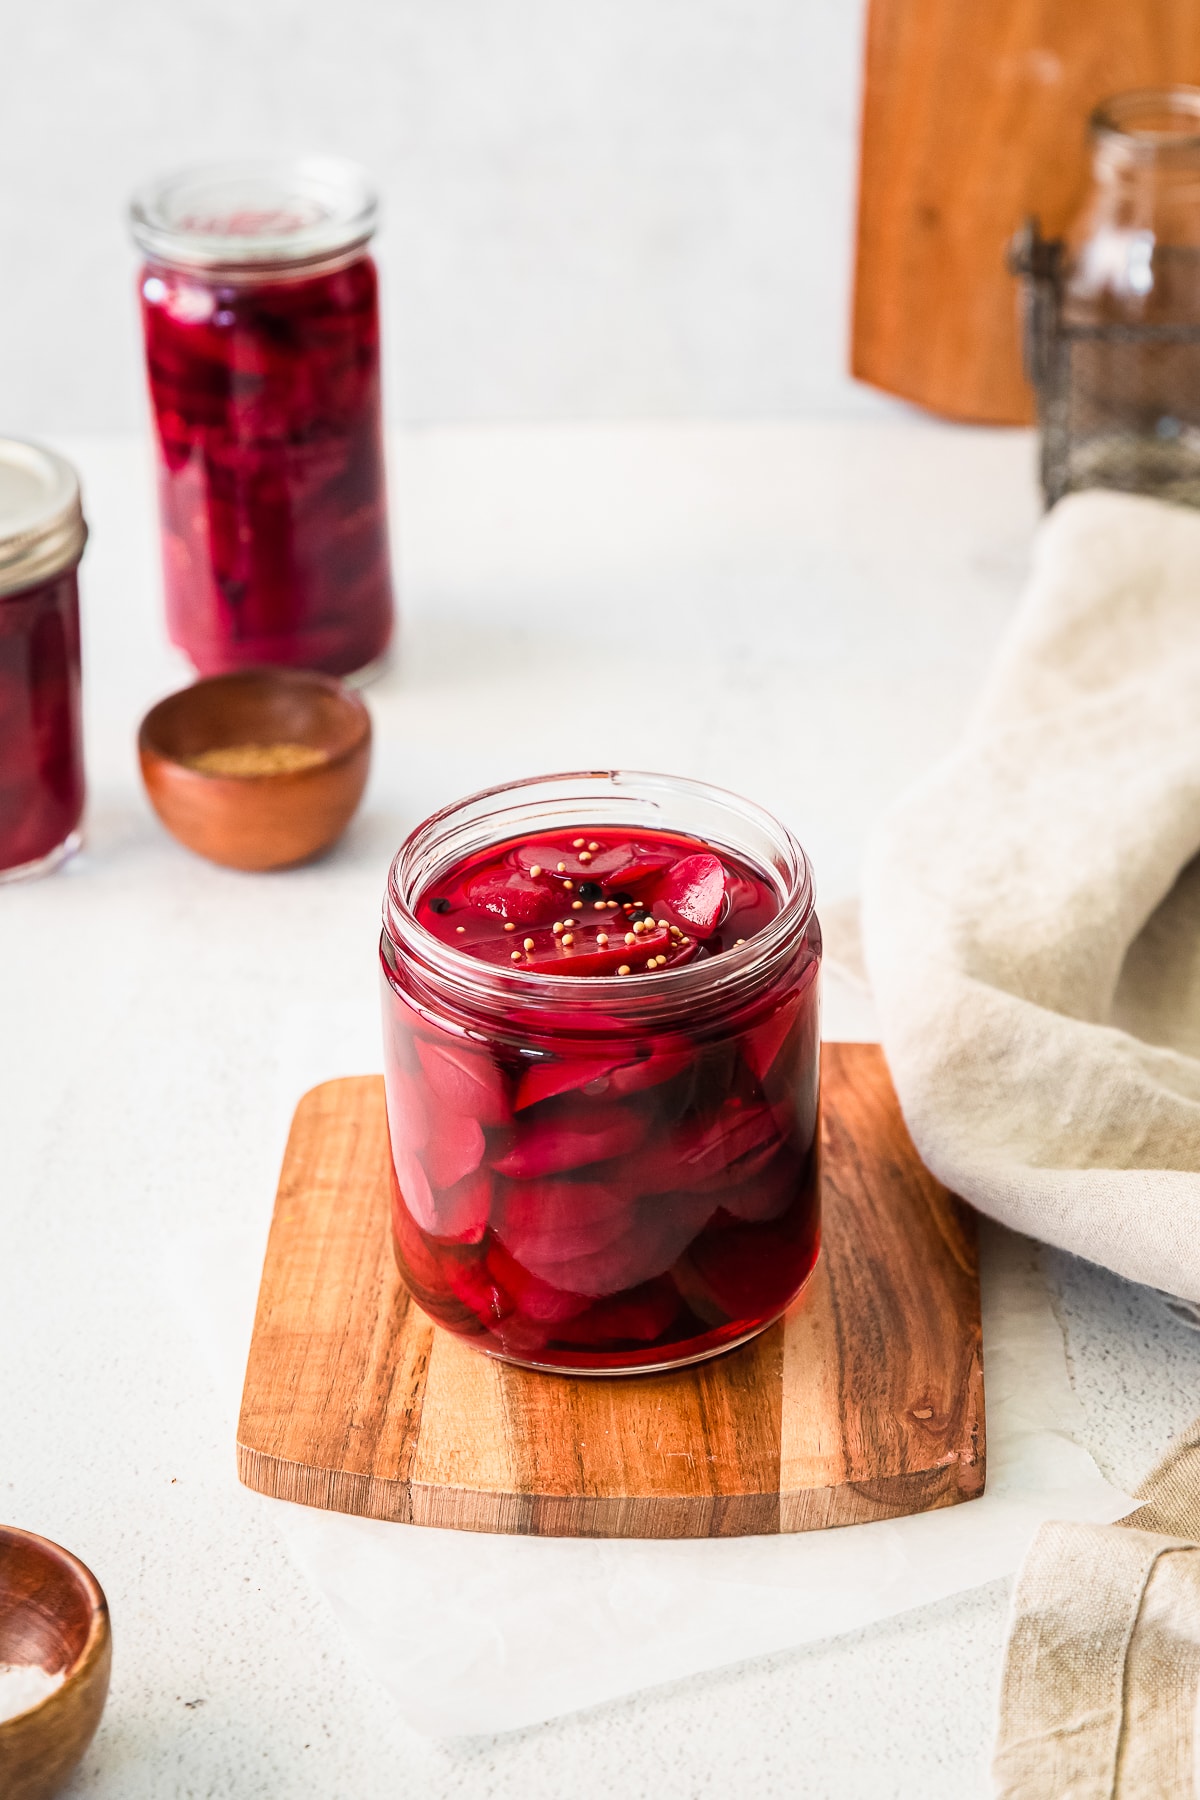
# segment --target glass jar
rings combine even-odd
[[[84,793],[81,729],[81,685],[77,569],[86,537],[77,476],[66,460],[33,444],[0,438],[0,882],[47,872],[78,848]]]
[[[1043,440],[1043,485],[1050,504],[1066,492],[1098,486],[1152,494],[1181,503],[1200,505],[1200,88],[1181,87],[1128,93],[1107,100],[1091,115],[1092,179],[1085,201],[1061,243],[1030,237],[1015,264],[1031,281],[1030,366],[1037,388]]]
[[[818,1253],[819,930],[808,861],[791,833],[764,811],[716,788],[665,776],[612,772],[553,775],[479,793],[434,815],[409,836],[390,868],[381,944],[395,1255],[410,1291],[430,1317],[482,1351],[529,1367],[573,1373],[632,1373],[699,1361],[757,1334],[781,1314],[806,1282]],[[778,908],[760,931],[714,956],[650,972],[570,978],[477,959],[436,937],[416,916],[421,897],[486,848],[572,829],[614,829],[650,834],[681,833],[737,860],[765,882]]]
[[[160,181],[137,194],[132,205],[132,231],[146,258],[140,277],[141,307],[157,450],[166,609],[170,636],[204,675],[265,663],[310,667],[340,676],[362,671],[383,656],[393,625],[380,382],[380,335],[376,268],[365,247],[375,228],[376,199],[364,176],[350,165],[313,158],[294,163],[201,168]]]

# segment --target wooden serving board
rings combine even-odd
[[[483,1531],[576,1536],[693,1537],[808,1530],[944,1507],[979,1495],[985,1478],[980,1310],[973,1216],[926,1172],[912,1148],[878,1047],[826,1044],[823,1057],[824,1249],[808,1288],[786,1317],[754,1341],[717,1359],[669,1374],[589,1379],[528,1372],[485,1356],[433,1325],[406,1294],[390,1250],[388,1156],[382,1078],[362,1077],[326,1082],[301,1100],[288,1143],[264,1267],[238,1434],[239,1476],[252,1489],[305,1504],[383,1519]]]
[[[1083,194],[1090,168],[1086,121],[1097,102],[1122,90],[1200,81],[1200,7],[1182,0],[943,0],[870,0],[863,107],[852,369],[860,378],[957,420],[1020,423],[1033,417],[1032,395],[1021,366],[1016,283],[1005,267],[1006,246],[1030,213],[1037,214],[1047,235],[1062,233]]]

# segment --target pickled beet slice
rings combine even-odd
[[[628,1063],[615,1069],[611,1079],[611,1091],[622,1096],[644,1091],[670,1081],[693,1065],[695,1052],[689,1049],[665,1049],[652,1051],[650,1055],[639,1061]]]
[[[512,1313],[515,1303],[513,1297],[493,1279],[489,1267],[473,1259],[462,1261],[448,1259],[445,1274],[453,1293],[470,1309],[485,1328],[494,1329],[499,1322]]]
[[[563,1324],[555,1334],[559,1341],[581,1346],[611,1346],[623,1342],[650,1343],[667,1332],[679,1311],[679,1294],[668,1280],[644,1284],[633,1292],[617,1297],[597,1300],[580,1316]]]
[[[714,1118],[700,1126],[676,1135],[680,1171],[683,1177],[698,1184],[725,1177],[732,1170],[741,1178],[752,1172],[747,1165],[752,1160],[765,1162],[780,1143],[779,1127],[769,1106],[745,1104],[735,1097],[726,1102]]]
[[[492,1180],[486,1169],[476,1169],[473,1174],[465,1176],[451,1187],[441,1188],[433,1196],[433,1224],[430,1228],[432,1235],[444,1239],[453,1244],[478,1244],[487,1228],[492,1206]]]
[[[643,846],[632,844],[621,849],[628,849],[628,859],[611,867],[606,866],[601,877],[608,887],[630,889],[670,866],[675,857],[672,848],[649,849]],[[594,858],[591,867],[593,873],[600,858]]]
[[[521,966],[542,973],[575,976],[615,975],[621,966],[628,965],[634,973],[641,972],[651,955],[671,955],[672,946],[668,929],[638,934],[635,944],[626,945],[624,932],[615,922],[610,935],[614,942],[602,947],[589,940],[568,948],[562,948],[558,941],[553,940],[529,953],[528,960]]]
[[[634,1218],[633,1202],[617,1188],[606,1184],[551,1177],[544,1180],[503,1184],[494,1208],[493,1229],[517,1261],[535,1272],[544,1273],[546,1269],[594,1255],[630,1229]]]
[[[687,1258],[709,1292],[731,1318],[760,1318],[777,1310],[790,1299],[812,1259],[813,1245],[796,1243],[775,1226],[757,1224],[740,1226],[697,1239]]]
[[[593,880],[611,889],[618,881],[625,886],[670,866],[677,853],[671,845],[650,845],[634,840],[605,845],[582,860],[579,849],[544,841],[523,844],[510,854],[515,865],[527,875],[536,867],[552,879]]]
[[[493,914],[505,920],[525,925],[548,922],[556,917],[562,906],[562,894],[551,885],[531,879],[524,871],[493,866],[479,871],[466,882],[463,890],[464,898],[476,910]]]
[[[548,1102],[540,1113],[525,1116],[515,1142],[492,1166],[501,1174],[524,1180],[554,1174],[627,1154],[643,1142],[651,1122],[633,1109],[567,1099],[561,1102]]]
[[[559,1324],[576,1316],[588,1306],[587,1297],[561,1290],[525,1269],[497,1242],[493,1242],[487,1253],[487,1270],[512,1298],[517,1310],[528,1318],[540,1323]]]
[[[720,859],[709,853],[697,853],[674,862],[656,888],[653,903],[656,913],[664,911],[675,921],[703,938],[710,936],[718,924],[726,898],[726,871]]]
[[[632,1191],[644,1196],[666,1195],[679,1188],[714,1191],[722,1184],[738,1185],[753,1176],[776,1153],[780,1143],[779,1129],[770,1107],[763,1105],[747,1105],[736,1097],[727,1101],[714,1116],[692,1121],[646,1145],[621,1168],[620,1175]]]
[[[742,1042],[742,1054],[747,1064],[760,1082],[764,1080],[786,1042],[796,1018],[795,1005],[785,1005],[744,1035]]]
[[[791,1155],[781,1154],[751,1180],[737,1187],[723,1190],[718,1197],[720,1207],[733,1217],[747,1223],[764,1222],[780,1217],[794,1201],[803,1184],[803,1169]]]
[[[538,1258],[537,1273],[561,1288],[597,1297],[616,1294],[666,1273],[706,1225],[717,1202],[711,1195],[671,1194],[640,1203],[636,1211],[627,1214],[627,1228],[610,1243],[592,1252],[567,1259]]]
[[[692,1065],[695,1053],[689,1049],[665,1051],[652,1051],[647,1057],[631,1061],[623,1057],[553,1059],[527,1068],[518,1083],[513,1111],[519,1112],[543,1100],[570,1092],[589,1089],[597,1082],[596,1097],[608,1093],[623,1097],[649,1089],[669,1081]]]
[[[393,1141],[393,1167],[402,1200],[414,1220],[424,1230],[432,1232],[435,1226],[435,1211],[430,1184],[420,1161],[403,1146],[397,1147]]]
[[[423,1073],[430,1088],[450,1109],[478,1120],[484,1127],[505,1124],[512,1116],[505,1077],[486,1054],[454,1045],[435,1044],[419,1037],[414,1040]]]
[[[429,1114],[418,1082],[390,1058],[385,1073],[385,1089],[390,1132],[394,1148],[409,1153],[423,1149],[429,1139]]]
[[[530,1065],[521,1076],[517,1085],[514,1110],[519,1112],[541,1101],[586,1087],[591,1083],[608,1077],[619,1065],[619,1059],[608,1057],[595,1059],[581,1058],[561,1058]]]
[[[476,1119],[442,1108],[434,1116],[429,1141],[421,1153],[421,1161],[433,1187],[440,1189],[453,1187],[478,1169],[483,1157],[486,1142],[483,1129]]]
[[[458,1331],[474,1321],[473,1311],[464,1306],[445,1276],[451,1261],[445,1249],[435,1250],[427,1243],[406,1208],[393,1181],[393,1200],[392,1215],[397,1261],[406,1286],[420,1304],[432,1311],[439,1321]]]

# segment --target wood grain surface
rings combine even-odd
[[[387,1141],[381,1077],[326,1082],[301,1100],[288,1144],[264,1268],[238,1435],[238,1470],[246,1485],[277,1497],[371,1517],[464,1529],[552,1535],[656,1537],[713,1536],[815,1529],[947,1506],[980,1494],[985,1476],[979,1297],[973,1217],[923,1169],[905,1130],[881,1053],[874,1045],[826,1045],[823,1053],[824,1249],[808,1288],[786,1317],[749,1344],[712,1361],[665,1375],[587,1379],[526,1372],[477,1352],[430,1322],[407,1294],[392,1260],[388,1222]]]
[[[94,1574],[71,1553],[32,1532],[0,1525],[0,1664],[31,1665],[65,1677],[63,1683],[30,1710],[0,1722],[0,1795],[5,1800],[50,1800],[63,1789],[89,1747],[104,1709],[111,1671],[112,1639],[107,1602]]]
[[[1016,285],[1005,266],[1006,245],[1028,214],[1037,214],[1048,234],[1061,233],[1085,191],[1090,160],[1085,124],[1095,104],[1120,90],[1200,80],[1200,7],[1180,0],[992,0],[984,6],[958,0],[870,0],[863,109],[852,366],[856,376],[954,419],[1016,424],[1032,418],[1032,396],[1021,367]]]

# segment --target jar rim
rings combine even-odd
[[[132,197],[129,216],[133,238],[150,261],[183,270],[224,271],[234,278],[260,277],[273,271],[283,276],[315,273],[360,251],[376,230],[379,200],[370,178],[357,164],[340,158],[311,156],[291,159],[267,158],[189,166],[146,183]]]
[[[745,1003],[757,988],[765,986],[800,943],[814,913],[813,867],[796,836],[769,811],[731,791],[692,779],[651,772],[614,769],[553,772],[480,790],[437,810],[409,834],[390,864],[383,914],[384,935],[396,950],[411,956],[438,992],[468,1008],[483,1002],[544,1015],[561,1009],[571,1014],[573,1030],[594,1013],[597,1023],[628,1017],[647,1022],[676,1016],[681,1009],[720,1010]],[[665,812],[670,801],[694,801],[744,821],[772,842],[778,860],[761,871],[775,882],[781,903],[776,915],[743,945],[724,950],[718,958],[631,976],[559,976],[486,962],[443,942],[418,921],[413,903],[441,873],[474,851],[522,835],[523,814],[531,831],[553,829],[554,823],[654,830],[650,819],[637,820],[636,807],[664,808],[656,829],[688,832],[689,827]],[[480,809],[472,840],[438,854],[458,822],[465,822],[472,809]],[[762,860],[713,833],[703,839],[750,862]],[[546,823],[546,807],[557,810],[560,819]]]
[[[1200,86],[1178,84],[1165,87],[1130,90],[1108,97],[1094,108],[1089,121],[1093,135],[1107,145],[1138,159],[1146,159],[1178,152],[1200,152]]]
[[[56,453],[27,440],[0,437],[0,600],[50,579],[80,561],[87,535],[78,477],[70,462]]]

